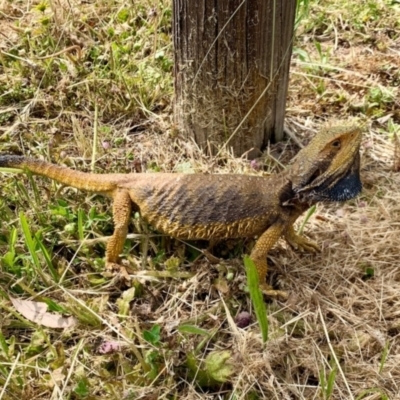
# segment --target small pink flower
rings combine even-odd
[[[119,343],[118,342],[110,341],[105,341],[99,346],[98,351],[101,354],[108,354],[117,352],[121,350],[121,347]]]

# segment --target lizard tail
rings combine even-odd
[[[95,192],[109,192],[117,187],[117,174],[99,174],[87,173],[56,165],[40,160],[13,155],[0,155],[0,167],[22,169],[26,172],[31,172],[31,173],[52,179],[62,184],[79,189]]]

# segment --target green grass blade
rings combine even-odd
[[[14,227],[12,227],[10,231],[9,238],[9,244],[11,251],[15,252],[15,245],[17,241],[17,229]]]
[[[7,173],[12,173],[16,174],[20,173],[22,173],[20,174],[25,173],[23,169],[14,168],[2,167],[0,168],[0,172]]]
[[[82,209],[79,209],[78,212],[78,232],[79,240],[82,242],[84,239],[84,229],[83,224],[84,218],[84,213]]]
[[[60,277],[57,271],[53,266],[51,258],[49,252],[43,243],[38,237],[39,236],[35,235],[35,239],[42,253],[48,268],[51,274],[53,279],[57,282],[59,282]]]
[[[332,395],[335,382],[336,374],[337,372],[336,365],[331,371],[328,376],[328,379],[326,389],[326,399],[328,400],[330,399]]]
[[[204,329],[198,327],[194,325],[183,324],[178,327],[178,331],[182,333],[187,333],[201,335],[207,336],[211,336],[211,333]]]
[[[41,212],[41,203],[37,187],[33,178],[31,174],[27,174],[31,186],[34,193],[33,197],[28,191],[26,185],[22,182],[16,181],[16,185],[18,189],[22,194],[22,195],[31,207],[36,214],[36,218],[37,217],[41,226],[47,224],[43,217],[43,212]]]
[[[30,183],[33,193],[34,193],[35,207],[39,207],[39,209],[42,202],[41,199],[42,199],[41,194],[40,194],[36,183],[33,177],[33,174],[29,172],[27,173],[27,177]],[[28,199],[32,199],[31,195]]]
[[[324,396],[325,399],[326,378],[326,373],[325,368],[322,368],[319,375],[319,383]]]
[[[381,374],[388,356],[389,352],[389,341],[386,341],[385,345],[383,349],[382,356],[380,362],[379,370],[379,374]]]
[[[23,212],[19,212],[19,216],[22,230],[25,238],[25,242],[31,255],[33,262],[37,269],[41,270],[41,266],[36,252],[35,245],[27,220]]]
[[[313,205],[313,206],[309,208],[305,217],[302,224],[299,229],[298,232],[299,235],[302,234],[303,231],[306,224],[312,215],[315,213],[316,209],[316,205]]]
[[[9,356],[9,348],[6,342],[6,340],[1,331],[0,332],[0,348],[2,351],[2,356],[8,360],[6,361],[11,361],[10,357]]]
[[[259,282],[256,268],[253,262],[247,254],[244,258],[244,262],[246,271],[247,279],[250,295],[255,311],[258,322],[261,330],[262,337],[264,344],[268,339],[268,325],[267,312],[262,293],[259,287]]]
[[[383,389],[377,388],[371,388],[363,390],[358,396],[357,396],[355,400],[361,400],[368,396],[369,397],[371,396],[369,395],[376,393],[380,395],[380,396],[379,400],[389,400],[389,398]]]
[[[36,249],[35,242],[33,238],[26,218],[22,211],[21,213],[20,211],[19,216],[21,227],[25,238],[25,242],[28,248],[30,254],[32,258],[33,264],[37,272],[45,282],[49,281],[43,271],[40,261],[37,254]]]

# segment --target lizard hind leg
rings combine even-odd
[[[267,261],[267,253],[273,246],[277,241],[282,234],[284,228],[280,225],[276,224],[267,229],[260,237],[257,241],[250,255],[250,257],[255,264],[259,280],[259,285],[261,290],[266,296],[271,297],[278,298],[287,299],[288,297],[287,293],[283,291],[273,289],[271,286],[266,283],[266,277],[268,268]]]
[[[113,211],[114,231],[107,244],[106,251],[106,269],[113,272],[118,272],[127,280],[129,280],[129,276],[125,268],[119,264],[120,255],[122,252],[124,244],[128,231],[128,225],[132,209],[132,202],[130,198],[128,190],[124,189],[118,189],[113,195]]]

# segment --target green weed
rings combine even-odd
[[[337,371],[337,367],[336,367],[335,363],[333,363],[330,368],[330,370],[327,374],[325,369],[322,369],[319,376],[320,384],[321,389],[323,397],[324,400],[330,400],[333,393]]]
[[[267,312],[262,293],[259,287],[259,282],[256,268],[253,261],[247,256],[244,257],[244,262],[246,270],[247,280],[250,295],[254,308],[260,328],[262,337],[264,344],[268,339],[268,325]]]

